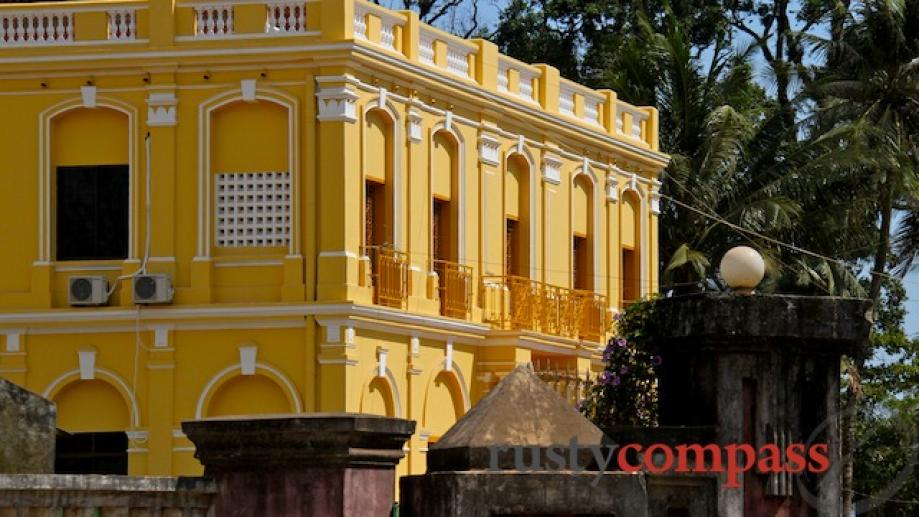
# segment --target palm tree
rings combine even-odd
[[[823,43],[828,57],[827,66],[815,89],[819,103],[818,117],[821,125],[850,136],[843,143],[860,146],[864,151],[860,164],[863,189],[874,206],[875,237],[871,263],[870,297],[877,305],[880,300],[884,278],[890,270],[904,274],[919,253],[919,215],[917,209],[919,170],[919,0],[866,0],[846,21],[841,38]],[[870,345],[866,342],[852,362],[847,398],[848,414],[857,407],[860,389],[857,378],[871,352]],[[844,511],[851,512],[853,477],[850,461],[844,472]],[[851,457],[855,426],[850,418],[845,424],[843,439],[843,456]],[[895,229],[895,210],[899,205],[910,210]]]
[[[665,285],[681,291],[703,288],[716,279],[709,260],[720,256],[730,247],[744,242],[756,246],[766,257],[770,280],[766,288],[784,291],[852,295],[863,292],[848,263],[860,256],[866,240],[850,228],[867,214],[863,204],[849,202],[858,186],[851,173],[858,149],[840,149],[838,132],[798,142],[802,127],[787,127],[784,110],[757,85],[747,53],[732,50],[727,32],[711,46],[708,62],[703,63],[680,19],[668,13],[661,34],[642,18],[638,24],[641,34],[627,42],[602,65],[594,82],[615,88],[622,97],[657,104],[661,111],[662,146],[674,157],[664,176],[662,193],[669,202],[663,204],[660,245]],[[803,254],[775,241],[836,256],[849,245],[843,262]]]

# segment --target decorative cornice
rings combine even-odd
[[[352,123],[357,122],[356,107],[356,103],[359,97],[353,90],[343,84],[339,86],[324,87],[317,91],[316,96],[318,102],[319,112],[317,119],[320,121],[342,121]]]
[[[150,127],[169,127],[177,125],[177,106],[178,100],[173,92],[168,92],[164,93],[151,93],[146,101],[148,107],[147,116],[147,125]]]
[[[407,113],[408,135],[411,142],[416,143],[420,143],[422,139],[422,122],[423,118],[421,112],[417,109],[413,107],[410,107]]]
[[[561,169],[563,162],[561,158],[553,154],[548,153],[544,153],[542,163],[543,180],[556,185],[560,183],[561,179]]]
[[[490,133],[485,132],[481,132],[479,138],[479,158],[481,162],[489,165],[496,166],[500,165],[500,142],[496,136]]]

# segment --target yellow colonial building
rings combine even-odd
[[[657,289],[658,175],[669,159],[658,150],[657,112],[620,101],[614,91],[588,89],[565,79],[551,66],[525,64],[503,55],[489,41],[460,39],[426,25],[410,12],[391,11],[362,0],[80,0],[0,5],[0,334],[0,375],[57,402],[60,428],[70,434],[59,450],[59,470],[173,474],[193,474],[201,470],[180,421],[232,414],[340,411],[380,413],[418,421],[400,473],[424,471],[426,449],[516,364],[533,362],[572,372],[597,368],[612,314],[630,301]]]

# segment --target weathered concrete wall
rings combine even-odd
[[[53,403],[10,382],[0,379],[0,473],[52,473],[54,468],[56,421],[56,409]]]
[[[138,477],[97,475],[0,475],[0,515],[101,515],[106,516],[179,515],[191,517],[213,517],[216,488],[214,481],[206,478]]]

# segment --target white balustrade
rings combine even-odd
[[[616,124],[616,128],[617,132],[626,136],[637,139],[642,139],[642,124],[648,120],[649,116],[647,112],[639,108],[620,102],[617,107]],[[624,115],[627,113],[631,115],[631,122],[629,126],[625,126]]]
[[[266,33],[285,33],[294,34],[306,32],[306,13],[304,4],[300,2],[274,2],[266,4],[267,15],[266,26]]]
[[[396,40],[397,38],[397,32],[396,28],[404,25],[405,21],[403,17],[395,15],[388,10],[373,4],[368,4],[360,3],[355,5],[355,12],[353,24],[353,34],[356,39],[372,42],[380,46],[389,50],[397,50]],[[371,16],[380,21],[379,30],[379,41],[371,41],[368,24],[368,16]]]
[[[420,49],[419,56],[421,61],[426,64],[435,65],[434,46],[434,39],[432,35],[423,34],[420,39]]]
[[[562,114],[573,117],[575,116],[575,102],[574,97],[575,93],[574,89],[569,86],[562,84],[559,91],[559,109]]]
[[[115,10],[111,10],[107,12],[108,22],[108,39],[123,41],[136,39],[136,22],[135,11],[132,9],[119,9]]]
[[[539,77],[539,75],[525,70],[520,70],[518,93],[520,97],[526,100],[535,102],[533,86],[534,81]]]
[[[225,36],[233,34],[233,5],[221,4],[205,5],[195,6],[196,22],[196,36],[202,38],[207,38]]]
[[[380,44],[384,47],[392,50],[396,50],[395,43],[395,24],[391,23],[384,23],[381,27]]]
[[[464,77],[469,77],[469,60],[468,56],[471,53],[466,50],[449,46],[447,56],[447,70],[452,73]]]
[[[27,11],[21,12],[0,14],[0,46],[39,44],[69,43],[73,41],[73,14],[66,12]]]
[[[603,102],[598,98],[593,98],[585,95],[584,102],[584,109],[583,120],[588,123],[595,125],[600,125],[599,114],[600,104]]]
[[[471,78],[470,56],[475,54],[477,48],[474,44],[454,38],[429,27],[421,26],[419,55],[421,62],[429,65],[441,67],[450,73],[463,78]],[[446,45],[446,63],[442,65],[436,63],[435,52],[435,41]]]
[[[356,6],[355,9],[353,23],[353,33],[355,38],[366,40],[368,39],[367,28],[367,21],[366,16],[367,14],[365,10],[361,9]]]
[[[509,93],[509,67],[503,64],[499,66],[498,79],[498,90],[502,92]]]
[[[541,74],[538,70],[528,65],[505,56],[499,57],[499,66],[498,87],[499,91],[515,95],[520,98],[529,102],[536,102],[534,88],[534,82],[540,78]],[[517,74],[518,79],[516,91],[512,91],[509,78],[511,70]]]

